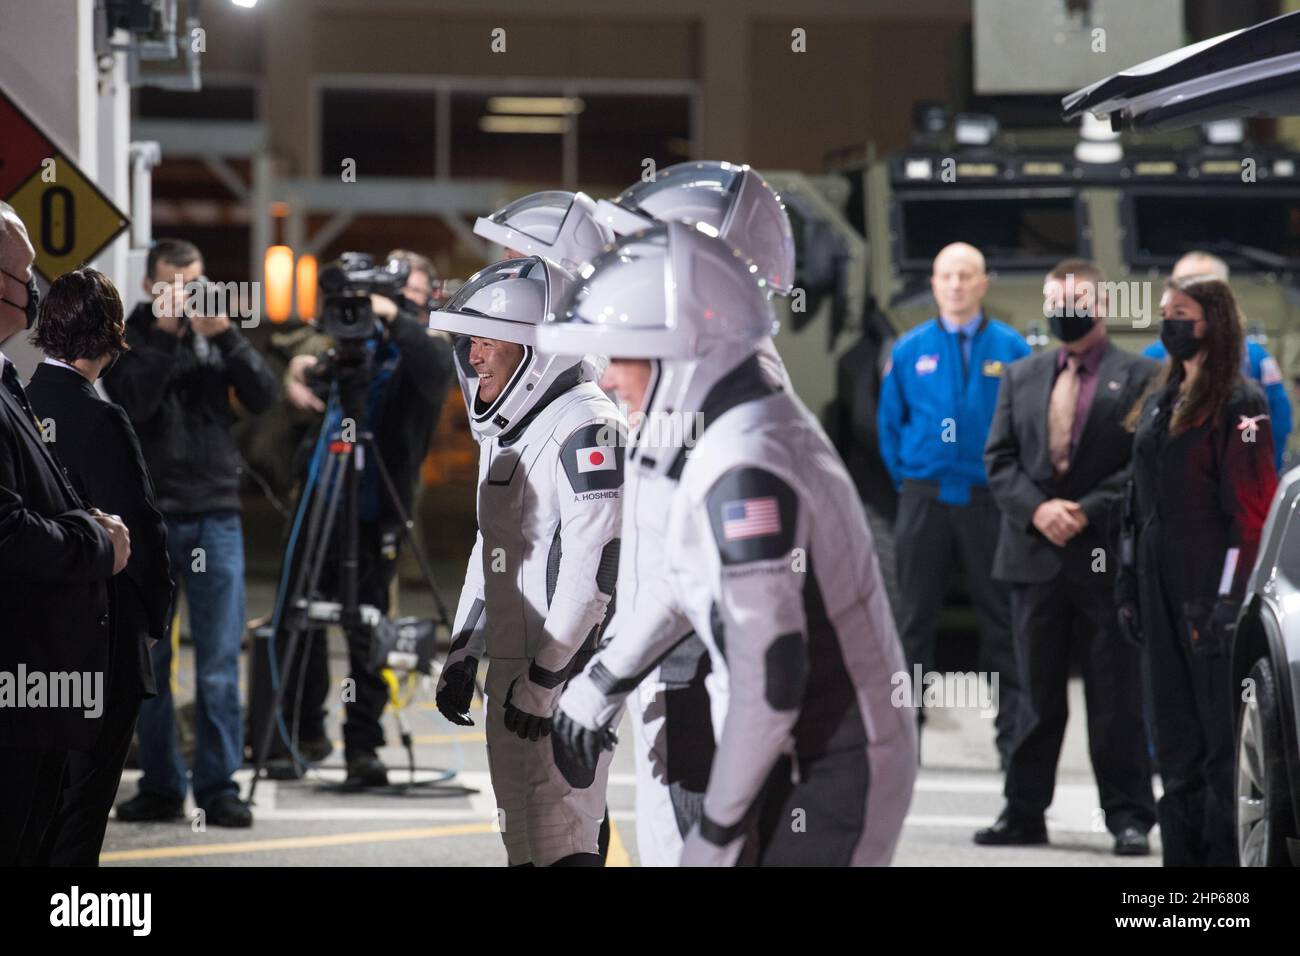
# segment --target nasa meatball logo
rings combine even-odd
[[[919,357],[915,363],[914,368],[917,375],[925,375],[932,374],[937,371],[939,360],[939,354],[926,354]]]
[[[612,449],[597,447],[580,448],[576,453],[576,461],[579,474],[597,471],[613,471],[617,469],[616,457]]]

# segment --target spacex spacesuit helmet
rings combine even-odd
[[[635,183],[612,201],[602,200],[597,204],[598,221],[620,235],[630,235],[658,222],[679,221],[704,223],[758,265],[758,274],[771,293],[789,294],[794,281],[795,251],[791,225],[778,193],[751,167],[716,161],[679,163],[657,173],[654,181]]]
[[[757,267],[733,247],[697,225],[670,222],[619,240],[612,248],[580,271],[581,278],[558,306],[554,319],[538,329],[538,348],[564,354],[595,353],[623,359],[649,359],[653,370],[643,409],[643,422],[681,422],[699,411],[707,394],[718,381],[762,348],[777,327],[769,301],[756,276]],[[685,434],[680,428],[637,429],[636,444],[644,467],[665,474],[675,456],[668,437]]]
[[[572,270],[595,257],[614,237],[612,232],[597,221],[595,202],[583,192],[543,191],[513,201],[491,216],[478,218],[474,228],[475,234],[494,243],[527,255],[543,256]]]
[[[538,256],[499,261],[475,274],[442,308],[431,313],[429,327],[453,333],[457,375],[464,395],[471,428],[479,441],[495,436],[521,420],[556,381],[571,370],[581,373],[582,357],[544,353],[537,349],[537,330],[554,312],[555,305],[575,281],[563,267]],[[484,404],[478,397],[478,376],[469,361],[470,337],[501,340],[523,345],[524,355],[510,379],[493,401]]]

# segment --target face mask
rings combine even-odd
[[[34,326],[37,318],[40,293],[34,275],[26,284],[28,299],[25,309],[26,323],[29,330]],[[15,308],[22,308],[10,300],[6,299],[0,299]],[[6,274],[17,281],[21,281],[18,277],[4,270]]]
[[[1065,310],[1060,307],[1048,313],[1049,324],[1052,334],[1062,342],[1069,343],[1079,340],[1090,332],[1094,325],[1094,317],[1088,310],[1074,310],[1074,314],[1066,314]]]
[[[1204,344],[1203,340],[1195,337],[1195,322],[1187,320],[1161,320],[1160,338],[1168,353],[1176,360],[1183,361],[1190,359],[1198,353]]]

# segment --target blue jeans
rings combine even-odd
[[[164,515],[172,576],[179,588],[183,580],[189,607],[189,623],[196,663],[195,755],[192,780],[196,803],[205,808],[225,793],[238,794],[238,786],[231,777],[243,761],[243,730],[239,693],[240,647],[245,615],[244,552],[240,516],[232,512],[216,512],[193,515]],[[157,642],[151,653],[159,695],[143,702],[137,727],[141,769],[140,790],[183,800],[187,787],[187,772],[178,748],[170,674],[173,645],[169,639]]]

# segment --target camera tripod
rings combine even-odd
[[[276,602],[269,658],[273,696],[267,718],[254,751],[254,773],[247,799],[252,803],[276,729],[284,733],[282,710],[288,683],[280,673],[275,642],[283,629],[287,636],[283,661],[286,672],[294,666],[304,632],[315,626],[338,624],[350,643],[363,638],[372,649],[382,617],[378,609],[359,602],[360,479],[368,461],[372,462],[381,478],[383,493],[399,518],[402,531],[415,556],[438,613],[438,621],[449,635],[452,622],[437,590],[429,561],[413,532],[414,527],[376,445],[373,434],[363,428],[366,393],[372,378],[373,357],[363,342],[348,342],[335,353],[324,377],[332,379],[331,395],[286,550],[286,566],[293,569],[294,583],[286,596]],[[318,587],[334,534],[341,531],[337,603],[318,600]],[[415,768],[411,736],[399,711],[399,724],[413,774]],[[285,741],[297,767],[296,740]],[[331,428],[336,408],[342,412],[338,428]],[[438,783],[455,775],[444,771]],[[299,530],[306,532],[298,551]]]

